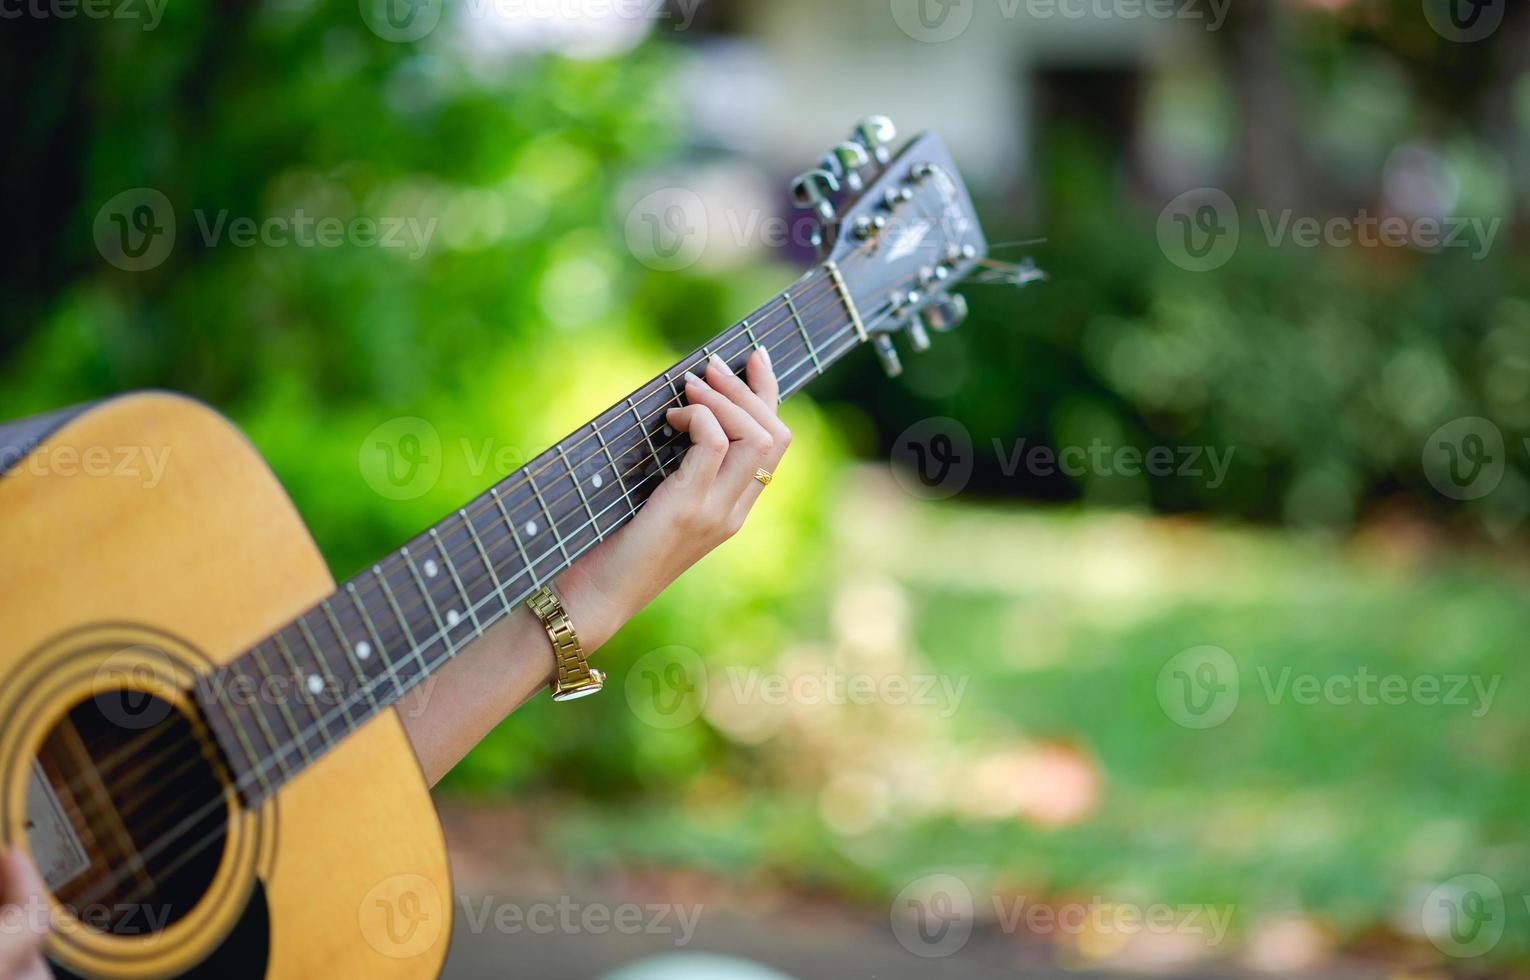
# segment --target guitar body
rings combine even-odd
[[[149,392],[98,403],[29,438],[0,479],[0,730],[0,837],[32,854],[53,893],[50,958],[61,973],[103,977],[242,976],[433,976],[440,970],[450,935],[451,885],[443,838],[425,781],[396,713],[387,708],[252,812],[240,803],[213,741],[190,709],[189,685],[333,591],[333,580],[301,520],[271,471],[242,435],[216,413],[183,397]]]

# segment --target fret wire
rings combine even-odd
[[[301,689],[297,696],[299,700],[305,703],[318,724],[318,730],[326,743],[333,744],[323,724],[323,718],[312,697],[304,696],[311,693],[307,688],[304,673],[279,631],[271,636],[280,654],[293,672],[295,682]]]
[[[653,441],[647,426],[647,422],[640,413],[632,397],[629,396],[626,401],[637,421],[637,426],[649,448],[650,455],[654,460],[661,474],[667,478],[668,473]]]
[[[380,579],[391,604],[395,606],[395,614],[399,616],[400,621],[404,626],[407,632],[408,627],[402,616],[398,613],[396,599],[393,598],[391,590],[385,578],[379,574]],[[569,557],[570,561],[584,554],[595,545],[596,541],[592,539],[589,543],[582,547],[577,548],[574,556],[569,556],[566,548],[563,549],[566,557]],[[451,652],[449,646],[444,657],[435,664],[425,664],[422,657],[422,665],[426,667],[427,672],[433,669],[450,657]],[[805,374],[800,382],[791,382],[792,388],[800,387],[800,383],[805,383],[807,376]],[[629,506],[629,514],[635,514],[636,509]],[[796,368],[791,368],[785,373],[789,374],[793,372]],[[836,356],[841,356],[844,351],[836,352]],[[483,601],[487,603],[487,595]],[[509,525],[513,530],[513,523]],[[501,508],[503,511],[503,504],[501,503]],[[508,522],[508,513],[506,516]],[[849,346],[853,347],[854,343]],[[498,500],[497,493],[496,500]],[[612,506],[616,506],[614,503]],[[429,598],[427,593],[427,599]]]
[[[470,619],[473,625],[475,634],[482,635],[483,629],[473,608],[474,603],[464,587],[462,582],[448,553],[441,540],[436,528],[432,527],[429,532],[432,539],[441,553],[443,563],[462,597]]]
[[[359,679],[361,687],[366,697],[373,715],[379,711],[381,706],[371,691],[370,678],[354,651],[351,643],[345,634],[337,616],[331,606],[330,602],[328,598],[321,602],[321,606],[331,627],[348,662]]]
[[[425,605],[436,622],[438,633],[449,651],[452,647],[451,639],[445,623],[442,619],[432,596],[406,546],[398,550],[404,560],[405,567],[412,576],[425,599]],[[427,667],[425,673],[421,674],[422,679],[429,672]],[[424,667],[423,657],[421,662]]]
[[[510,606],[502,583],[491,560],[487,550],[483,544],[465,508],[458,511],[471,539],[478,551],[493,585],[494,591],[499,597],[506,613],[510,612]]]
[[[583,489],[578,475],[570,464],[566,453],[560,443],[556,448],[566,469],[568,470],[576,492],[579,497],[590,520],[591,525],[595,532],[597,540],[604,540],[604,535],[600,530],[595,514]]]
[[[803,338],[816,371],[821,377],[823,369],[806,328],[789,294],[783,294],[786,305],[797,327]]]
[[[761,346],[751,327],[746,317],[741,323],[745,333],[752,347],[757,348]]]
[[[256,717],[257,725],[261,730],[285,776],[291,776],[291,769],[286,758],[287,752],[282,749],[283,743],[276,735],[263,709],[257,706],[252,712]],[[259,645],[251,650],[253,662],[265,680],[269,682],[273,679],[259,655]],[[284,716],[293,738],[298,738],[299,730],[279,699],[275,701],[279,714]]]
[[[523,544],[515,532],[514,523],[504,502],[494,487],[493,499],[506,520],[506,526],[510,531],[517,548],[526,564],[529,577],[534,583],[538,576]],[[381,572],[379,567],[375,566],[373,570],[379,581],[382,591],[410,642],[414,644],[413,634],[387,579]],[[623,490],[623,497],[628,505],[626,509],[629,517],[637,512],[630,495],[632,491],[623,477],[619,464],[615,464],[613,455],[598,424],[594,424],[593,428],[599,442],[603,445],[607,459],[613,461],[613,470]],[[811,335],[807,333],[801,314],[787,294],[785,299],[798,330],[805,338],[807,351],[818,373],[822,373],[822,362],[816,349],[812,343]],[[661,474],[668,476],[667,469],[650,432],[641,423],[645,422],[633,399],[628,397],[627,406],[639,421],[644,441],[650,450],[649,454],[655,461]],[[582,555],[600,539],[600,532],[597,524],[595,538],[585,545],[575,547],[573,554],[555,522],[553,526],[555,540],[566,563],[571,563],[575,555]],[[434,597],[424,585],[417,568],[410,562],[408,569],[421,587],[422,594],[426,602],[430,606],[442,633],[446,633],[446,627],[441,622],[438,611],[434,608]],[[587,495],[583,494],[576,475],[572,473],[567,452],[561,444],[558,448],[565,465],[571,471],[570,475],[584,502],[586,512],[591,515],[593,524],[596,517]],[[478,607],[487,601],[487,595],[482,601],[475,603],[462,585],[461,580],[452,567],[443,544],[440,543],[438,535],[438,545],[441,549],[443,556],[448,557],[448,564],[452,570],[459,589],[465,596],[476,620]],[[552,514],[546,498],[531,478],[535,473],[530,473],[525,481],[538,499],[544,513],[552,520]],[[368,626],[376,633],[376,625],[371,623],[365,604],[361,602],[353,585],[348,584],[358,608]],[[801,379],[789,382],[787,386],[793,393],[806,383],[807,378],[805,374]],[[434,668],[425,664],[424,649],[416,646],[414,653],[421,664],[428,670]],[[744,323],[745,333],[758,345],[758,338],[746,319]],[[476,534],[476,529],[463,511],[464,521],[468,528],[470,538]],[[485,566],[493,578],[498,578],[493,565],[486,556]],[[489,553],[480,540],[475,540],[475,544],[485,556]],[[672,389],[676,388],[674,380],[666,373],[663,377]],[[446,649],[449,656],[453,651],[448,638]],[[306,756],[306,744],[300,742],[299,746]],[[397,676],[393,675],[394,684],[401,688]],[[790,368],[782,374],[790,375],[796,368]],[[619,503],[614,503],[601,511],[617,507]],[[498,590],[503,600],[503,585],[501,584]],[[685,446],[678,449],[678,454],[683,455]],[[834,356],[842,356],[843,351],[838,351]],[[293,719],[288,715],[289,724],[293,724]],[[278,636],[278,641],[284,648],[285,645]],[[285,704],[281,706],[285,714]]]
[[[297,619],[297,624],[319,667],[327,686],[324,693],[333,691],[343,705],[345,700],[343,687],[330,668],[316,639],[307,623],[307,616]],[[343,713],[342,718],[345,722],[348,731],[355,729],[348,713]],[[320,696],[315,692],[315,697]]]
[[[237,739],[251,763],[251,770],[264,788],[264,795],[269,796],[274,789],[260,764],[260,758],[255,753],[253,744],[238,717],[237,708],[227,698],[228,691],[217,697],[224,705],[223,717],[228,721]],[[258,705],[258,690],[250,693],[254,701],[250,706],[252,715],[259,720],[260,712]],[[241,673],[236,677],[247,677],[248,675]],[[232,678],[226,682],[233,684]]]
[[[611,468],[614,477],[624,497],[630,492],[622,475],[621,468],[612,454],[599,425],[592,422],[592,427],[598,442]]]
[[[534,566],[516,530],[514,521],[507,509],[496,488],[491,488],[490,493],[504,518],[506,525],[527,569],[526,573],[535,588],[539,588],[541,585]]]
[[[535,483],[532,474],[528,474],[527,482],[541,507],[542,511],[548,522],[548,528],[564,558],[565,564],[569,561],[568,554],[561,529],[557,525],[555,520],[540,490]]]
[[[313,761],[313,756],[309,753],[305,738],[292,713],[286,703],[286,698],[281,696],[275,696],[275,702],[279,713],[285,720],[300,753],[303,757],[305,766]],[[274,733],[268,732],[268,737],[273,737],[273,751],[277,752],[280,759],[284,753],[274,740]],[[259,653],[259,645],[252,650],[258,664],[260,660]],[[262,665],[262,670],[270,677],[269,669]]]
[[[430,671],[423,657],[423,650],[417,643],[389,582],[381,570],[380,565],[373,565],[373,572],[380,583],[386,599],[403,631],[410,649],[410,655],[420,663],[421,673],[418,679],[422,679]],[[413,686],[413,679],[409,686]]]
[[[366,630],[369,631],[376,646],[376,651],[394,685],[397,697],[402,697],[405,690],[398,677],[392,661],[386,651],[379,632],[372,620],[353,583],[347,581],[346,586],[359,613]]]

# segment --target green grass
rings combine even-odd
[[[1106,901],[1232,904],[1236,931],[1245,936],[1269,916],[1296,914],[1315,920],[1343,940],[1383,927],[1416,933],[1421,898],[1434,884],[1461,873],[1487,873],[1506,894],[1508,932],[1491,956],[1517,959],[1530,950],[1530,865],[1523,831],[1530,806],[1530,778],[1520,760],[1530,739],[1522,642],[1530,633],[1525,571],[1379,531],[1350,542],[1115,514],[1036,512],[994,506],[914,503],[873,472],[839,491],[831,564],[823,570],[822,616],[795,626],[782,666],[816,658],[850,672],[939,673],[968,683],[954,714],[929,705],[779,706],[770,737],[745,745],[718,734],[722,749],[694,776],[584,809],[563,831],[601,859],[644,860],[831,888],[875,904],[926,872],[955,871],[995,894],[1101,895]],[[1376,675],[1498,678],[1490,710],[1469,704],[1306,704],[1270,693],[1283,676],[1354,676],[1362,669]],[[1178,651],[1206,645],[1226,649],[1238,667],[1239,706],[1224,723],[1207,731],[1180,727],[1158,702],[1158,673]],[[1046,799],[1050,778],[1022,764],[1044,746],[1062,746],[1096,770],[1098,792],[1088,810],[1044,827],[1004,802],[1005,773]]]

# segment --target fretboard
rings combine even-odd
[[[206,720],[221,745],[242,796],[252,805],[267,797],[359,727],[408,692],[561,571],[632,518],[667,475],[674,473],[691,443],[665,423],[666,410],[683,404],[683,374],[701,371],[714,352],[739,373],[755,346],[767,348],[785,399],[865,339],[864,327],[834,267],[825,264],[457,511],[339,587],[334,593],[233,661],[199,680],[196,695]]]

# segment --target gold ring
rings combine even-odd
[[[769,486],[773,479],[772,473],[766,469],[758,468],[752,477],[763,486]]]

